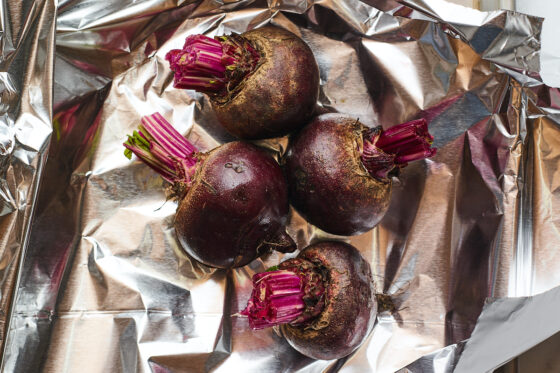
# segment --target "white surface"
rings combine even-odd
[[[545,83],[550,86],[556,87],[560,87],[560,43],[558,39],[560,35],[560,0],[516,0],[516,10],[520,12],[545,18],[541,38],[542,42],[541,63],[541,75]]]

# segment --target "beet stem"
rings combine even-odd
[[[198,149],[177,131],[171,125],[161,114],[157,112],[148,116],[144,116],[138,129],[128,136],[128,140],[123,144],[126,149],[124,153],[130,160],[133,153],[142,161],[161,175],[167,181],[171,183],[182,183],[189,186],[198,164],[198,160],[194,157]]]
[[[283,263],[284,267],[279,270],[277,266],[270,268],[267,272],[255,274],[253,278],[253,290],[247,306],[240,314],[248,316],[250,327],[254,329],[261,329],[281,324],[288,323],[295,325],[304,323],[318,316],[324,308],[326,292],[324,278],[316,269],[312,263],[296,258]]]
[[[165,57],[174,73],[174,88],[191,89],[211,95],[224,95],[238,84],[244,77],[255,69],[260,56],[254,47],[242,36],[235,34],[214,39],[199,34],[188,36],[182,49],[170,50]]]
[[[363,147],[361,156],[362,162],[368,171],[372,176],[382,180],[387,178],[389,173],[396,168],[403,168],[410,162],[431,157],[436,154],[437,149],[431,147],[434,139],[432,135],[428,132],[428,122],[424,119],[418,119],[395,126],[384,131],[377,129],[364,132]]]
[[[290,322],[298,318],[303,312],[305,308],[305,304],[303,299],[304,295],[302,278],[292,271],[284,270],[279,270],[255,274],[253,277],[253,290],[247,306],[240,314],[248,316],[250,327],[256,330]]]

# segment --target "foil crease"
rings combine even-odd
[[[40,179],[43,170],[51,132],[54,41],[55,29],[54,17],[56,9],[54,1],[44,0],[22,2],[18,1],[1,1],[0,6],[0,204],[0,348],[4,350],[9,347],[5,342],[14,291],[17,287],[22,269],[22,261],[28,246],[32,212],[34,208]]]
[[[554,313],[549,311],[558,307],[560,303],[560,286],[544,293],[531,297],[493,299],[486,304],[470,339],[465,345],[465,349],[454,371],[458,373],[467,372],[490,372],[536,345],[552,336],[560,331],[560,322]],[[511,324],[525,325],[525,328],[512,328]],[[531,333],[526,332],[531,329]]]
[[[559,90],[542,85],[538,74],[541,19],[510,12],[480,13],[435,0],[391,2],[349,0],[189,1],[106,1],[60,0],[56,27],[56,53],[47,54],[55,63],[54,79],[49,78],[49,64],[41,71],[44,87],[53,89],[52,137],[36,203],[25,204],[36,211],[30,233],[20,228],[19,244],[29,241],[21,266],[9,266],[19,282],[2,282],[2,309],[11,312],[2,368],[14,372],[103,372],[229,372],[241,370],[252,372],[341,372],[450,371],[461,358],[462,346],[471,335],[487,298],[531,296],[559,285],[558,228],[558,158]],[[186,34],[241,32],[270,23],[290,30],[301,36],[312,48],[321,70],[320,110],[350,113],[366,124],[388,126],[419,117],[427,118],[439,152],[433,159],[409,165],[395,182],[390,210],[377,228],[356,238],[334,237],[314,229],[293,211],[288,231],[302,249],[309,242],[325,238],[343,239],[355,245],[371,263],[378,292],[390,295],[395,308],[379,314],[374,332],[356,353],[338,361],[314,361],[295,352],[274,330],[250,331],[245,319],[233,316],[247,304],[251,275],[281,261],[284,255],[272,253],[245,267],[228,271],[210,269],[190,259],[180,248],[171,228],[176,205],[166,199],[161,178],[137,161],[129,162],[122,154],[122,141],[138,124],[141,116],[158,110],[200,149],[207,150],[232,139],[217,123],[203,94],[173,89],[164,53],[183,44]],[[23,117],[40,116],[43,127],[33,128],[34,157],[45,159],[52,113],[22,106]],[[286,138],[258,142],[280,155],[286,147]],[[25,179],[37,186],[37,171]],[[8,291],[16,291],[12,302],[3,297]],[[2,252],[2,264],[15,256]],[[3,236],[14,228],[0,226]],[[16,191],[30,191],[18,182]]]

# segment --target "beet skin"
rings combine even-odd
[[[271,249],[286,252],[296,250],[295,244],[285,231],[289,210],[287,187],[281,168],[275,160],[263,150],[244,142],[230,142],[205,153],[200,153],[195,146],[173,128],[159,112],[142,118],[142,123],[123,145],[127,148],[125,155],[131,159],[133,153],[147,165],[156,171],[170,184],[173,195],[179,202],[174,224],[177,236],[184,250],[197,260],[212,267],[227,268],[243,266]]]
[[[278,325],[284,336],[291,346],[301,353],[311,358],[328,360],[341,358],[355,351],[365,340],[373,328],[377,311],[377,305],[371,271],[369,264],[354,247],[343,242],[333,241],[326,241],[313,244],[302,250],[296,258],[287,260],[265,272],[255,274],[252,279],[253,283],[253,290],[247,306],[240,314],[247,316],[252,329],[262,329]]]
[[[198,169],[191,187],[179,205],[174,224],[179,240],[188,253],[200,262],[216,267],[223,268],[237,267],[245,265],[268,250],[276,239],[285,234],[284,230],[289,210],[286,185],[280,168],[274,159],[263,151],[250,144],[239,142],[231,142],[223,145],[204,155],[202,166]]]
[[[317,243],[306,248],[297,256],[313,263],[325,272],[327,281],[326,289],[325,307],[320,315],[315,319],[301,325],[282,324],[281,329],[284,336],[291,346],[304,355],[317,359],[329,360],[341,358],[349,354],[359,347],[369,334],[373,328],[377,311],[372,276],[369,263],[364,260],[357,249],[350,245],[342,242],[330,241]]]
[[[296,35],[286,30],[275,27],[264,27],[241,34],[259,51],[261,58],[255,71],[244,79],[226,99],[212,99],[212,106],[218,119],[228,132],[241,139],[258,139],[282,136],[302,127],[311,119],[319,93],[319,70],[311,49]]]
[[[212,104],[213,109],[219,121],[228,132],[241,139],[259,139],[283,136],[305,125],[312,118],[319,92],[319,69],[311,49],[302,39],[287,30],[271,26],[267,26],[243,33],[211,38],[201,35],[189,35],[183,48],[169,51],[166,57],[174,74],[174,87],[194,90],[207,94]]]
[[[288,181],[290,201],[299,213],[310,223],[327,232],[339,235],[356,235],[372,229],[383,217],[388,207],[391,193],[391,183],[389,179],[379,180],[370,175],[360,159],[360,152],[363,146],[362,134],[367,128],[355,119],[339,114],[325,114],[317,117],[308,125],[291,139],[284,159],[286,176]]]

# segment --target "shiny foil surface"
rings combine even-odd
[[[38,188],[44,169],[49,141],[52,129],[52,108],[53,72],[56,2],[49,0],[26,1],[14,0],[0,2],[0,197],[0,348],[6,349],[5,338],[8,326],[8,321],[12,315],[13,295],[18,286],[22,270],[22,264],[30,239],[31,217],[36,205]]]
[[[486,324],[476,324],[487,298],[530,297],[560,285],[559,219],[560,91],[542,84],[538,75],[541,19],[510,12],[483,13],[435,0],[378,1],[338,0],[198,1],[60,0],[56,25],[56,55],[53,38],[54,5],[36,1],[33,12],[45,7],[42,30],[17,47],[27,47],[25,61],[14,65],[14,107],[6,109],[6,124],[0,124],[0,139],[17,138],[10,156],[0,158],[1,211],[2,317],[7,326],[2,368],[11,372],[372,372],[451,372],[471,348],[470,334],[494,329],[481,326],[508,323],[522,336],[535,332],[534,343],[542,341],[528,322],[540,316],[513,319],[492,317],[492,307],[485,308]],[[164,57],[168,50],[181,47],[186,36],[197,32],[212,36],[256,28],[270,23],[299,34],[312,48],[322,73],[318,112],[343,112],[354,116],[367,125],[389,126],[420,117],[427,118],[438,152],[434,158],[411,164],[395,179],[390,209],[378,228],[357,237],[333,237],[312,227],[293,211],[288,231],[301,248],[319,239],[332,238],[352,242],[371,263],[377,292],[390,296],[392,308],[379,313],[373,333],[353,355],[337,361],[318,361],[304,357],[291,348],[275,330],[250,331],[246,318],[235,316],[245,306],[251,290],[250,277],[292,255],[272,253],[242,268],[228,271],[212,269],[190,259],[179,246],[172,226],[176,203],[167,200],[161,177],[138,161],[124,158],[122,143],[144,115],[158,111],[202,151],[233,139],[218,125],[205,95],[172,88],[172,74]],[[279,156],[286,149],[287,138],[257,142]],[[22,8],[10,10],[22,16],[5,23],[31,22]],[[479,361],[489,371],[497,366],[495,361]],[[510,309],[520,309],[525,302],[513,302]],[[24,37],[34,35],[30,23]],[[555,312],[547,306],[538,312]]]

